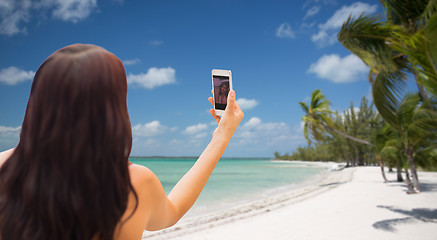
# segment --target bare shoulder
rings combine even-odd
[[[163,203],[163,200],[166,196],[164,190],[160,181],[156,175],[149,169],[147,167],[135,164],[131,164],[129,167],[131,183],[138,197],[138,208],[136,214],[140,215],[142,214],[149,214],[152,212],[149,208],[154,208]],[[144,215],[143,219],[148,219]],[[141,228],[144,229],[144,224]]]
[[[153,185],[159,183],[160,183],[159,180],[155,174],[149,169],[147,167],[135,164],[131,164],[129,167],[130,176],[131,182],[133,185],[135,189],[137,189],[145,187],[149,185]]]
[[[15,149],[16,148],[14,148],[1,152],[0,153],[0,168],[4,163],[13,153]]]

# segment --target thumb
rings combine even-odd
[[[229,91],[227,101],[227,105],[226,110],[229,111],[233,111],[235,106],[236,98],[235,94],[236,95],[234,90],[230,90],[232,91]]]

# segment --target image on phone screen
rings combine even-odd
[[[218,76],[214,75],[213,77],[214,87],[214,93],[215,109],[221,110],[225,110],[226,109],[227,101],[227,97],[230,89],[229,84],[229,77],[227,76]]]

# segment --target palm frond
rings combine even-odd
[[[419,26],[421,26],[428,22],[431,17],[437,12],[437,0],[429,0],[427,5],[423,11],[423,12],[419,18],[418,17]]]
[[[386,123],[381,127],[379,128],[375,131],[373,133],[371,136],[371,141],[373,145],[375,148],[376,152],[380,153],[385,146],[387,141],[392,137],[391,131],[393,130],[388,128],[391,126]]]
[[[389,39],[391,35],[391,31],[390,27],[384,25],[378,18],[365,16],[362,15],[355,19],[350,16],[346,22],[343,25],[337,36],[340,43],[350,51],[359,57],[366,65],[370,67],[373,72],[378,72],[383,70],[388,71],[393,71],[396,67],[393,62],[392,57],[394,54],[392,49],[387,44],[387,39]]]
[[[399,155],[399,149],[397,147],[393,146],[392,146],[388,145],[390,146],[386,146],[382,149],[381,153],[384,157],[391,158],[397,158]]]
[[[388,123],[394,128],[399,128],[399,121],[396,112],[403,94],[405,83],[404,74],[400,71],[395,72],[380,72],[376,77],[374,83],[372,87],[372,93],[375,106],[383,119]]]
[[[420,19],[428,5],[429,0],[416,0],[412,1],[400,0],[383,0],[383,5],[386,10],[387,15],[387,19],[392,23],[398,25],[408,26],[412,23],[414,23],[419,19]]]
[[[309,125],[308,129],[311,134],[311,135],[316,141],[320,141],[326,138],[323,136],[326,134],[322,124],[321,124],[320,120],[316,119],[312,119],[309,123]]]
[[[420,150],[416,152],[415,157],[416,160],[418,165],[432,171],[437,171],[437,153],[436,146],[431,146]]]
[[[306,114],[310,113],[309,112],[309,109],[306,103],[302,102],[299,102],[299,104],[302,109],[305,113]]]
[[[426,142],[433,142],[437,138],[436,134],[437,128],[437,114],[428,101],[421,102],[420,97],[417,93],[415,94],[407,94],[397,108],[396,114],[398,121],[397,130],[398,134],[404,145],[413,146],[416,150],[419,146],[430,145]]]
[[[330,104],[330,103],[325,97],[322,93],[320,89],[317,89],[313,91],[311,99],[310,109],[314,110],[317,109],[325,109],[329,108]]]
[[[423,34],[426,40],[424,44],[425,46],[426,59],[423,61],[427,63],[425,67],[423,67],[427,74],[427,78],[423,80],[427,84],[424,86],[428,86],[428,90],[434,94],[434,96],[437,96],[437,15],[434,11],[434,15],[429,19],[425,28],[424,29]],[[437,0],[434,0],[435,4],[437,9]]]
[[[420,96],[417,94],[406,94],[396,111],[396,114],[398,118],[400,126],[401,125],[402,125],[406,126],[412,123],[414,114],[415,114],[420,102]]]
[[[423,141],[428,142],[432,142],[437,140],[437,112],[433,109],[425,102],[420,105],[415,111],[412,117],[410,125],[408,127],[408,133],[414,144]]]
[[[391,43],[390,47],[408,57],[409,65],[408,67],[414,72],[419,73],[419,83],[425,86],[429,91],[435,95],[437,94],[437,87],[436,89],[437,81],[437,46],[435,46],[437,43],[437,15],[431,19],[424,30],[420,30],[414,34],[410,34],[406,29],[398,26],[393,26],[392,36],[389,40]],[[401,67],[402,62],[395,60]],[[405,64],[403,67],[407,67]]]

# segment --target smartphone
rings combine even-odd
[[[227,99],[229,91],[233,89],[232,84],[232,75],[230,70],[225,70],[213,69],[212,72],[212,83],[214,103],[214,107],[216,115],[221,116],[226,108],[227,104]]]

